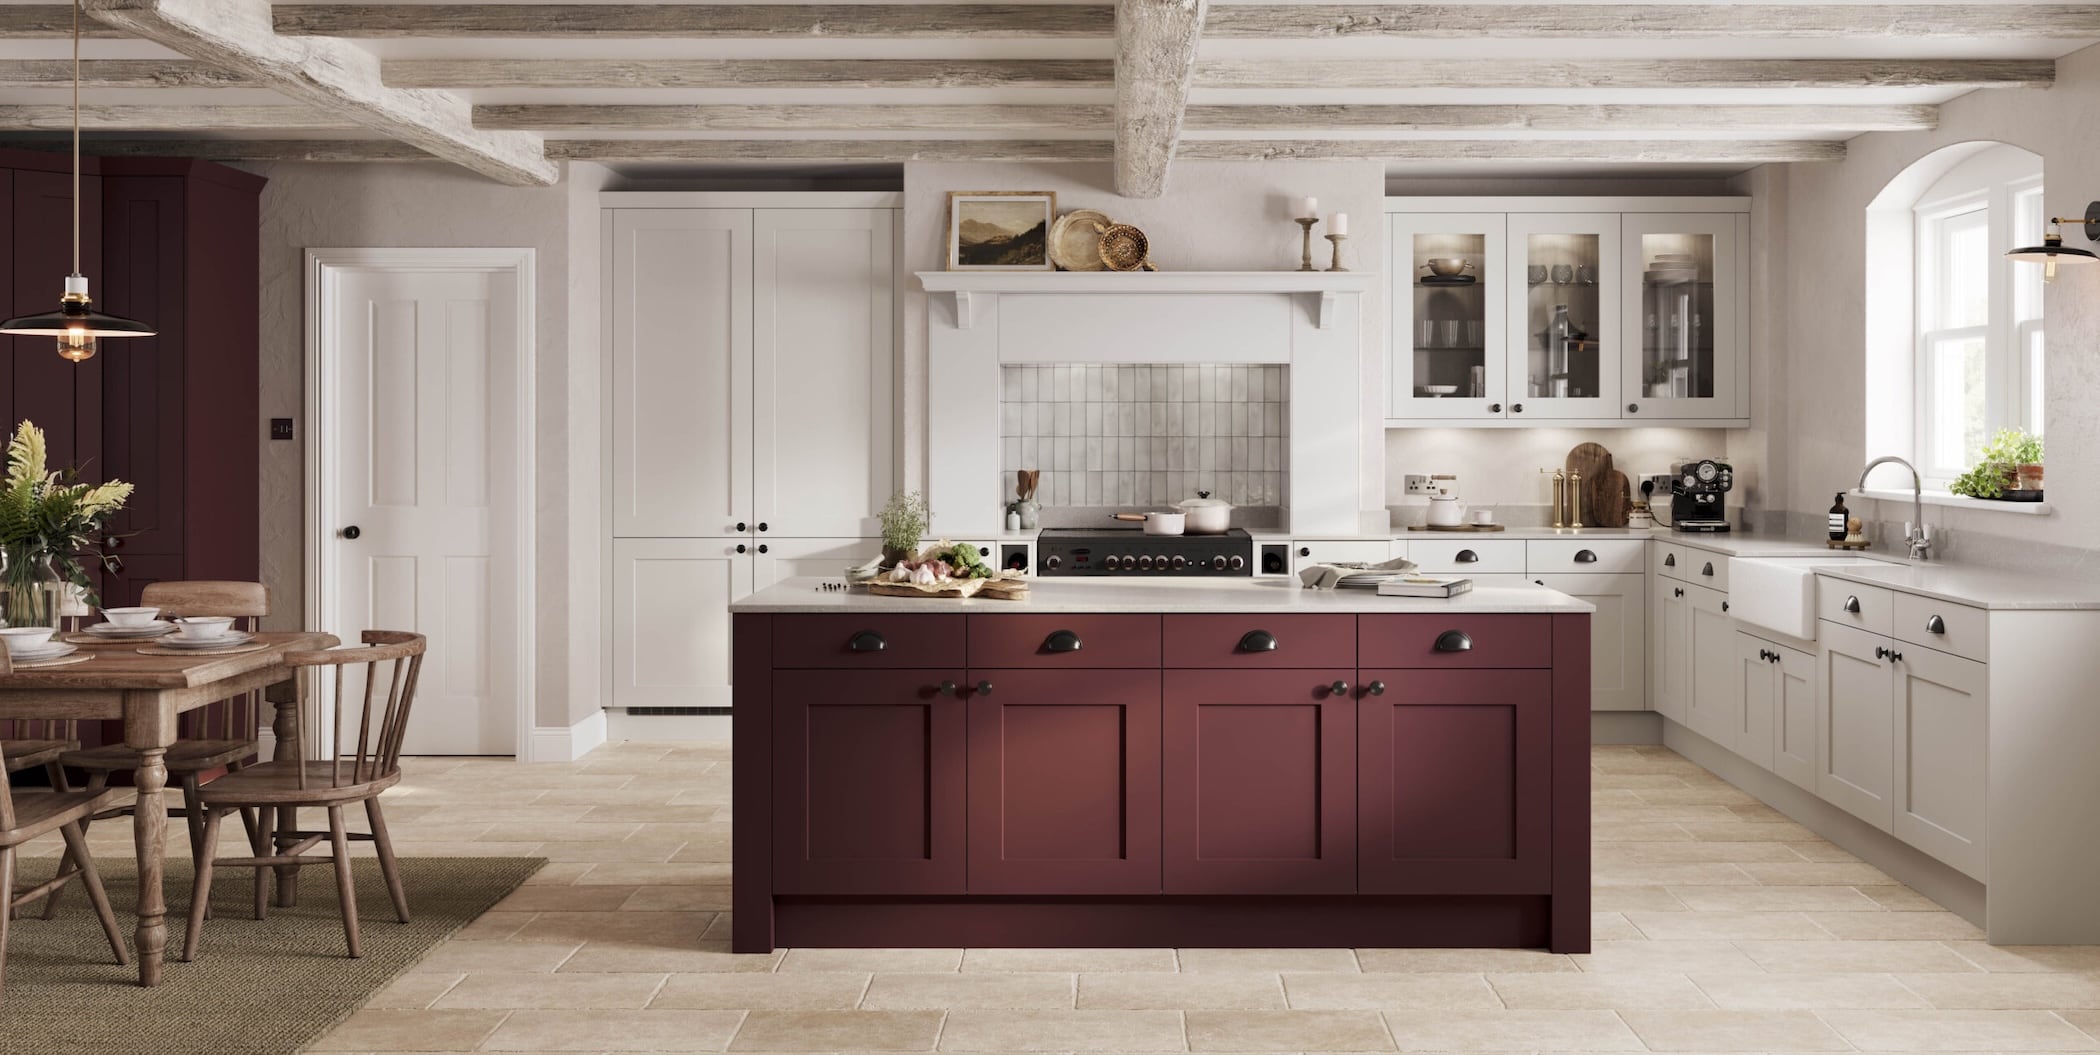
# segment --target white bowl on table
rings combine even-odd
[[[217,616],[182,617],[174,620],[179,637],[191,641],[209,641],[216,640],[226,635],[234,620],[230,617]]]
[[[129,628],[141,628],[149,626],[156,621],[160,613],[160,609],[156,607],[118,607],[100,609],[108,623],[114,627]]]
[[[0,628],[0,641],[4,641],[7,650],[11,656],[26,653],[34,653],[46,648],[56,632],[54,627],[12,627]]]

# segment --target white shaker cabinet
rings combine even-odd
[[[1894,670],[1893,834],[1975,879],[1985,879],[1986,777],[1988,726],[1988,681],[1986,665],[1921,646],[1897,642]]]
[[[1891,671],[1887,637],[1824,620],[1818,628],[1822,646],[1818,659],[1816,792],[1820,797],[1884,831],[1893,829],[1895,680]]]
[[[613,702],[624,707],[727,707],[730,703],[730,618],[726,606],[752,591],[754,566],[749,539],[736,537],[700,539],[618,539],[612,544],[613,572],[609,626]]]
[[[1810,792],[1816,790],[1816,697],[1817,659],[1814,654],[1790,647],[1774,645],[1772,650],[1780,657],[1773,665],[1776,677],[1771,704],[1772,740],[1771,770],[1777,775]]]
[[[1691,602],[1688,595],[1691,589],[1681,581],[1656,574],[1649,582],[1653,601],[1649,615],[1651,660],[1650,667],[1651,710],[1681,724],[1686,723],[1691,687]]]
[[[1748,374],[1744,268],[1747,254],[1746,216],[1722,213],[1642,214],[1623,216],[1620,290],[1625,338],[1621,385],[1624,414],[1631,424],[1641,420],[1731,419],[1748,416],[1744,393]]]
[[[1435,420],[1501,418],[1505,417],[1507,294],[1509,287],[1505,216],[1498,213],[1452,213],[1448,214],[1394,214],[1390,219],[1392,346],[1389,413],[1395,417]],[[1436,275],[1430,262],[1449,270],[1456,261],[1460,275]]]
[[[1596,611],[1591,620],[1591,707],[1593,711],[1639,711],[1647,708],[1647,582],[1643,574],[1594,574],[1556,573],[1533,576],[1533,581],[1595,605]]]
[[[1712,741],[1731,746],[1741,725],[1742,699],[1738,680],[1730,675],[1736,663],[1735,623],[1728,615],[1727,594],[1695,585],[1686,586],[1690,667],[1688,672],[1689,688],[1683,723]]]
[[[1611,213],[1515,214],[1508,217],[1508,243],[1504,279],[1507,286],[1506,372],[1510,419],[1560,421],[1620,418],[1621,302],[1611,294],[1606,274],[1614,269],[1620,253],[1621,217]]]

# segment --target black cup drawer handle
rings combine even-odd
[[[1460,563],[1474,563],[1479,562],[1480,558],[1475,551],[1468,549],[1464,549],[1457,553],[1455,560]]]
[[[1267,631],[1255,630],[1245,633],[1237,644],[1237,651],[1247,653],[1273,652],[1278,650],[1279,644],[1276,638]]]
[[[1453,629],[1446,631],[1439,635],[1434,644],[1435,650],[1439,652],[1463,652],[1472,650],[1473,643],[1469,635],[1460,630]]]
[[[856,653],[885,651],[887,645],[886,640],[877,632],[870,630],[864,630],[855,634],[848,642],[848,650]]]
[[[1068,630],[1058,630],[1049,635],[1044,642],[1044,650],[1049,653],[1070,653],[1080,651],[1083,646],[1082,640],[1075,632]]]
[[[1664,567],[1676,567],[1676,562],[1674,554],[1666,554],[1663,564]]]
[[[1946,631],[1946,626],[1942,617],[1935,613],[1926,620],[1925,628],[1928,633],[1944,635]]]
[[[1598,559],[1597,555],[1591,550],[1587,549],[1582,549],[1575,554],[1573,560],[1577,563],[1596,563]]]
[[[1715,574],[1713,565],[1710,561],[1702,566],[1701,575],[1710,577]]]

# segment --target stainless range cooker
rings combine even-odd
[[[1242,528],[1214,535],[1146,535],[1139,529],[1045,529],[1039,534],[1036,550],[1036,574],[1047,576],[1101,575],[1130,576],[1246,577],[1254,574],[1255,556],[1252,536]]]

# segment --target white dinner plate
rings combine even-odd
[[[187,650],[207,650],[239,646],[252,641],[255,635],[242,631],[229,631],[217,637],[206,640],[194,640],[177,635],[169,637],[158,643],[168,648]]]
[[[157,637],[175,631],[174,624],[164,621],[156,621],[152,623],[134,627],[120,626],[110,623],[93,624],[83,629],[83,632],[94,636],[115,639],[128,639]]]
[[[62,642],[53,642],[35,649],[18,651],[12,654],[11,658],[14,663],[34,662],[64,657],[78,651],[77,646]]]

